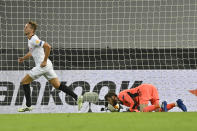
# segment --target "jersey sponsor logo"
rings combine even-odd
[[[36,40],[36,45],[37,43],[40,47],[42,45],[42,41],[40,40]]]

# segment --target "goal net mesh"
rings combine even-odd
[[[196,0],[41,0],[0,0],[0,73],[7,71],[19,73],[25,72],[35,66],[33,59],[27,60],[23,65],[17,62],[18,57],[24,56],[28,52],[27,39],[24,33],[24,24],[31,20],[37,22],[38,26],[36,33],[39,38],[47,42],[52,46],[50,58],[53,64],[55,70],[61,70],[73,71],[82,70],[138,70],[178,70],[183,69],[185,70],[196,69],[196,65],[197,21],[197,17],[196,12],[197,8],[197,4]],[[11,101],[18,101],[20,106],[23,98],[18,98],[19,92],[12,92],[15,99]],[[0,100],[2,105],[8,102],[6,95],[3,93]],[[2,76],[1,81],[10,81],[10,76]],[[101,104],[103,104],[104,97],[101,95]],[[24,75],[20,75],[18,84]],[[48,84],[48,88],[49,94],[51,89]],[[1,93],[5,90],[2,85]],[[70,87],[77,87],[76,83]],[[34,96],[37,101],[38,94]],[[41,103],[46,99],[41,99],[40,102]],[[39,85],[35,86],[36,82],[32,85],[36,87]],[[57,99],[52,97],[51,99]]]

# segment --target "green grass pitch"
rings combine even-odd
[[[197,112],[180,112],[156,113],[151,113],[76,113],[54,114],[0,114],[0,131],[197,131]]]

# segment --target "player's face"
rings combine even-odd
[[[33,32],[33,29],[32,29],[30,24],[26,24],[24,28],[24,31],[25,35],[28,35]]]
[[[116,96],[112,96],[112,97],[107,98],[108,103],[114,106],[115,105],[118,103],[118,98]]]

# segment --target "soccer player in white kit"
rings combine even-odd
[[[46,42],[39,39],[37,35],[35,35],[35,30],[36,32],[37,24],[34,22],[30,21],[25,25],[24,30],[24,32],[28,39],[28,43],[29,51],[24,57],[20,57],[18,60],[19,64],[20,63],[29,58],[32,56],[35,62],[35,66],[32,70],[31,68],[30,72],[22,79],[21,84],[24,90],[26,101],[26,107],[19,108],[19,112],[31,111],[32,110],[31,103],[31,97],[30,84],[33,80],[37,79],[41,76],[44,76],[55,88],[60,90],[66,93],[74,98],[77,102],[78,106],[78,110],[80,110],[82,106],[83,97],[81,96],[78,97],[71,89],[67,88],[64,84],[60,83],[60,82],[53,68],[52,62],[48,59],[50,52],[51,46]]]

